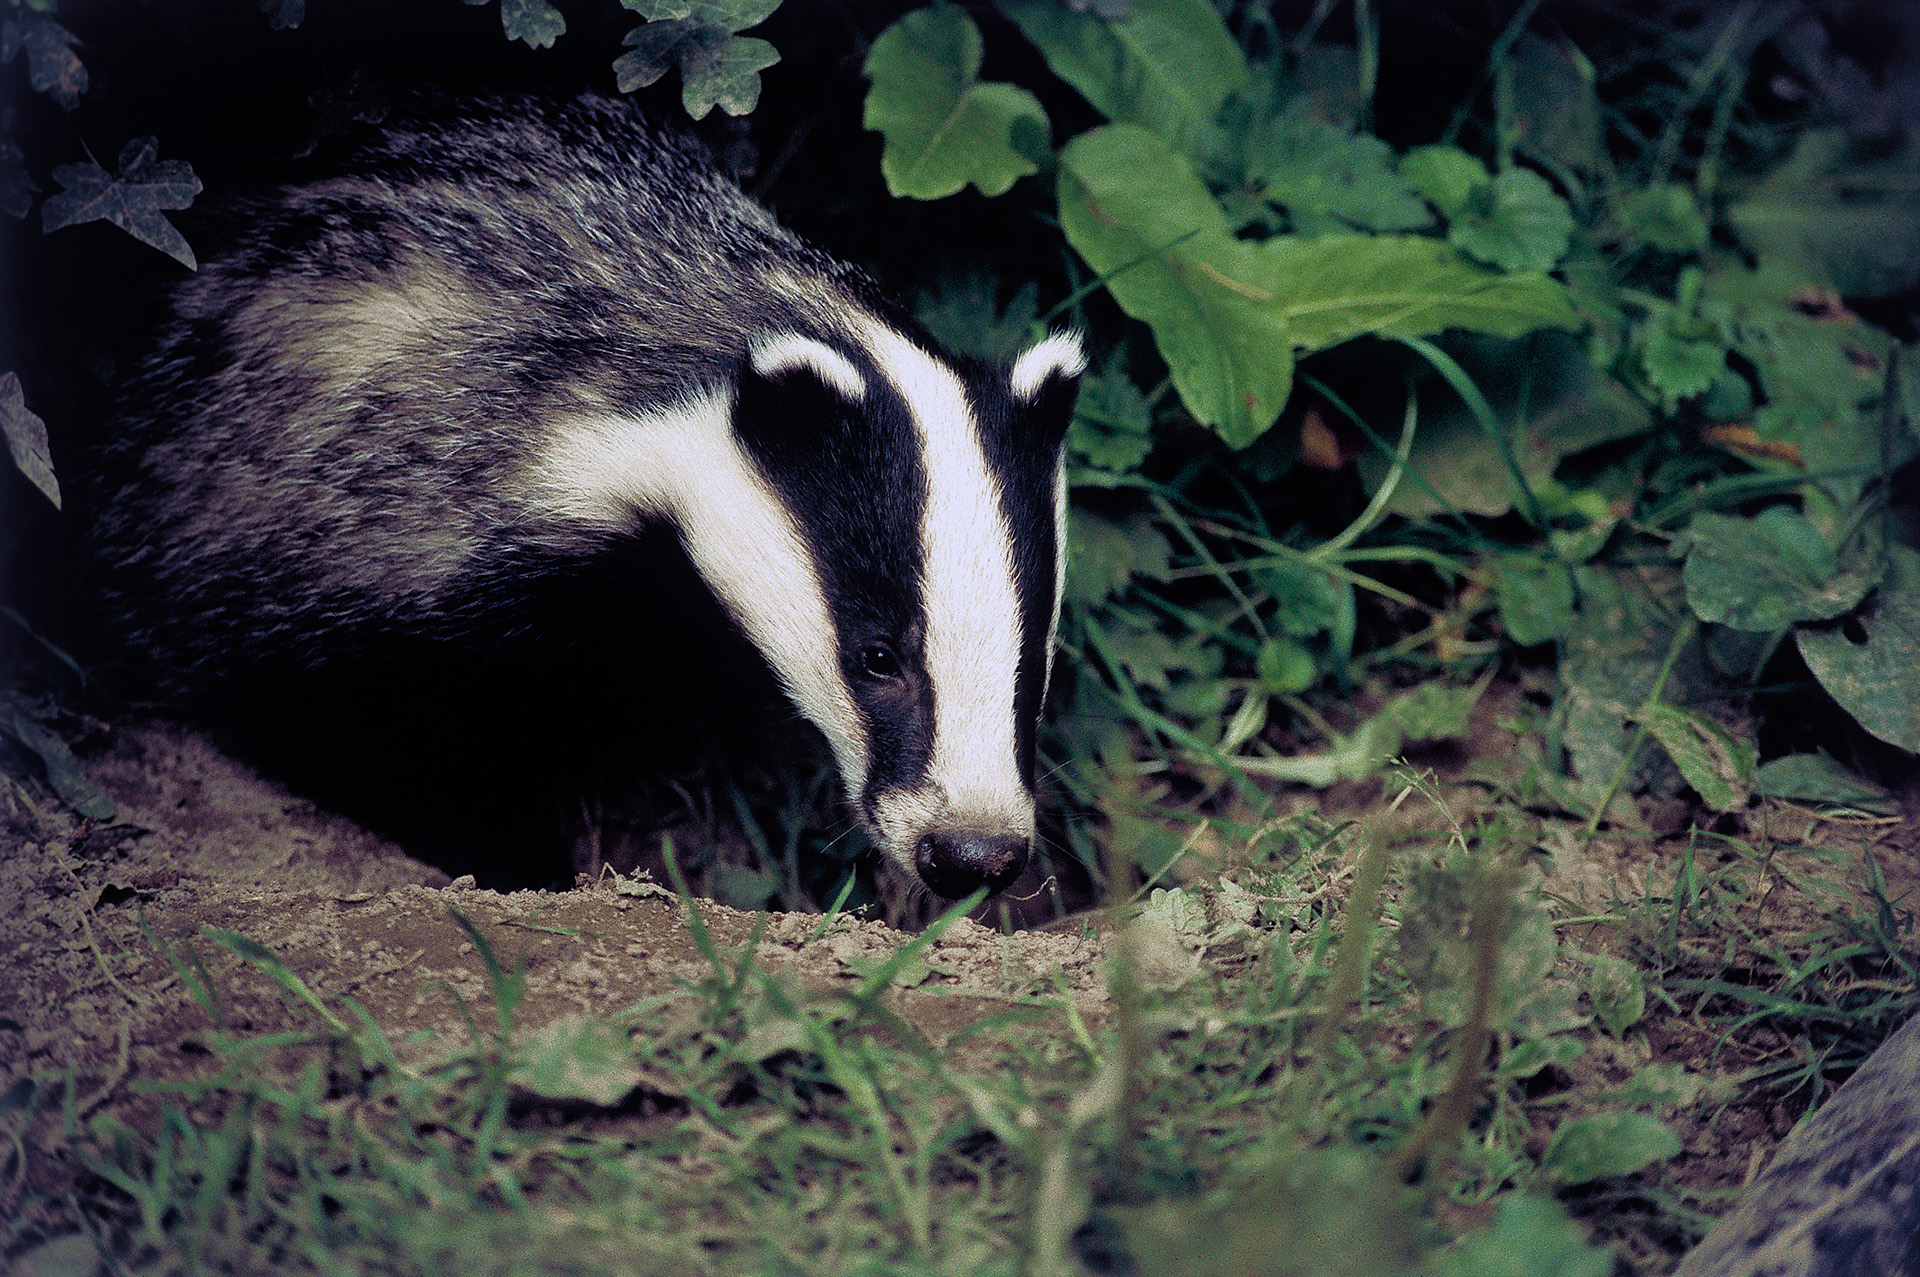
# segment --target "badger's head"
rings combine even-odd
[[[766,333],[746,350],[735,388],[700,394],[655,412],[573,423],[543,460],[540,480],[556,513],[615,524],[637,509],[672,518],[696,567],[833,749],[850,804],[892,862],[947,898],[1006,888],[1024,870],[1035,833],[1035,735],[1048,679],[1064,571],[1062,444],[1083,359],[1078,339],[1060,334],[1034,344],[1005,369],[946,357],[877,320],[859,316],[843,331]]]

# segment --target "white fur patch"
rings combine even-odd
[[[1010,391],[1018,400],[1031,401],[1049,377],[1057,373],[1074,377],[1085,370],[1086,361],[1079,337],[1070,331],[1051,335],[1024,351],[1013,363],[1008,382]]]
[[[1014,696],[1021,649],[1021,615],[1013,565],[1012,538],[1002,510],[1000,487],[988,467],[965,388],[951,369],[900,334],[871,318],[861,317],[855,329],[881,371],[906,403],[919,438],[929,491],[921,532],[926,666],[934,701],[933,747],[924,789],[878,796],[880,832],[897,854],[909,854],[918,835],[935,826],[1032,835],[1034,806],[1018,774]]]
[[[806,368],[813,372],[850,402],[859,403],[866,397],[866,381],[855,366],[844,355],[816,339],[793,333],[785,333],[757,341],[751,349],[751,365],[761,376],[772,376],[796,368]]]
[[[1044,708],[1048,695],[1062,609],[1068,559],[1067,528],[1068,488],[1064,451],[1057,463],[1054,484],[1054,504],[1055,562],[1053,604],[1044,659],[1045,663],[1040,704]]]
[[[827,736],[849,794],[858,799],[870,761],[863,720],[840,668],[834,623],[809,549],[793,519],[732,435],[730,395],[712,390],[649,414],[596,416],[564,422],[531,474],[541,506],[556,516],[611,530],[629,527],[635,512],[670,518],[701,575],[774,668],[793,701]]]

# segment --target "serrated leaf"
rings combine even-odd
[[[1080,135],[1062,152],[1059,197],[1062,222],[1070,244],[1106,282],[1122,309],[1149,326],[1184,403],[1197,419],[1217,430],[1232,447],[1244,447],[1272,425],[1292,388],[1292,343],[1285,318],[1249,277],[1255,274],[1250,247],[1232,238],[1223,212],[1188,164],[1155,135],[1134,125],[1116,125]]]
[[[1757,750],[1752,743],[1735,736],[1721,724],[1699,712],[1680,709],[1656,702],[1642,707],[1635,717],[1668,753],[1685,778],[1712,810],[1733,811],[1744,807],[1754,787]]]
[[[623,0],[627,7],[657,18],[628,32],[622,43],[631,50],[613,63],[618,88],[623,93],[651,85],[676,66],[682,71],[682,106],[694,120],[704,118],[716,104],[733,116],[749,113],[758,102],[761,86],[758,73],[781,60],[778,51],[764,40],[734,34],[765,19],[778,5],[779,0],[694,0],[684,3],[648,3],[644,0]]]
[[[29,11],[22,16],[17,29],[19,41],[28,59],[29,83],[34,90],[51,96],[63,109],[72,110],[89,86],[89,75],[84,65],[71,46],[79,42],[77,36],[46,14]]]
[[[507,1080],[514,1085],[548,1099],[585,1101],[608,1108],[617,1103],[646,1079],[636,1063],[632,1044],[627,1031],[605,1020],[578,1018],[558,1021],[534,1033],[521,1035],[516,1043],[515,1062]]]
[[[914,314],[945,347],[1003,364],[1009,363],[1032,339],[1038,317],[1038,285],[1030,282],[1019,288],[1002,308],[999,299],[1001,291],[998,278],[984,269],[943,276],[932,291],[920,294]]]
[[[551,47],[567,28],[563,15],[546,0],[500,0],[500,14],[503,31],[508,39],[521,41],[529,47],[538,49]]]
[[[1683,1148],[1677,1136],[1663,1122],[1645,1113],[1626,1111],[1593,1115],[1564,1122],[1551,1138],[1542,1166],[1555,1181],[1568,1186],[1586,1183],[1604,1176],[1630,1175],[1653,1164],[1679,1155]]]
[[[1878,591],[1849,623],[1832,629],[1798,628],[1795,638],[1803,659],[1827,692],[1873,736],[1910,752],[1920,753],[1920,553],[1902,544],[1891,547],[1888,577]]]
[[[1067,439],[1071,455],[1077,461],[1096,470],[1118,473],[1132,472],[1153,448],[1151,413],[1145,396],[1117,364],[1085,377],[1081,382]],[[1081,473],[1074,474],[1075,482],[1088,481]]]
[[[1076,89],[1112,123],[1138,125],[1192,158],[1206,151],[1214,120],[1228,94],[1246,88],[1251,78],[1245,59],[1214,6],[1203,0],[1135,0],[1130,16],[1115,21],[1048,0],[1000,0],[999,7],[1040,50],[1053,73]]]
[[[1619,211],[1620,220],[1627,230],[1653,246],[1669,252],[1696,252],[1707,248],[1709,229],[1691,189],[1676,184],[1660,183],[1633,192],[1622,201]]]
[[[1322,121],[1275,116],[1254,128],[1247,141],[1246,178],[1270,201],[1285,206],[1297,232],[1312,235],[1355,226],[1375,231],[1414,230],[1430,225],[1432,219],[1423,201],[1397,172],[1392,149],[1374,136],[1348,133]]]
[[[155,137],[130,140],[119,155],[119,174],[110,175],[96,163],[56,165],[52,175],[65,189],[47,198],[41,209],[43,231],[49,232],[93,220],[108,220],[142,242],[165,252],[191,269],[197,269],[196,259],[184,236],[164,217],[162,210],[187,208],[202,188],[190,165],[180,160],[158,161]]]
[[[1770,506],[1751,518],[1703,512],[1695,516],[1688,533],[1689,549],[1683,573],[1689,607],[1703,620],[1755,632],[1775,632],[1794,622],[1831,619],[1850,611],[1879,580],[1885,568],[1879,558],[1862,548],[1841,565],[1832,547],[1800,511],[1788,506]]]
[[[1031,93],[1012,84],[979,82],[983,46],[977,26],[960,8],[945,5],[910,12],[885,30],[875,42],[863,70],[872,84],[865,103],[863,126],[884,135],[882,169],[890,194],[930,200],[954,194],[970,183],[987,196],[1003,194],[1019,177],[1036,172],[1039,164],[1014,146],[1015,126],[1024,119],[1044,137],[1050,128],[1044,111]]]
[[[1171,549],[1164,535],[1146,519],[1137,519],[1127,524],[1116,523],[1076,507],[1069,510],[1068,541],[1070,546],[1066,598],[1081,604],[1098,604],[1112,594],[1122,592],[1135,572],[1157,580],[1167,574]]]
[[[1488,184],[1472,189],[1460,210],[1449,218],[1449,240],[1475,257],[1508,271],[1542,271],[1554,268],[1567,251],[1574,225],[1571,210],[1546,179],[1529,169],[1513,168],[1495,176]]]
[[[23,389],[16,373],[10,371],[0,376],[0,434],[4,434],[11,458],[19,471],[59,509],[62,503],[60,489],[53,470],[45,422],[26,407]]]
[[[1641,351],[1641,363],[1649,381],[1660,393],[1670,412],[1680,400],[1706,392],[1726,371],[1726,349],[1718,339],[1680,335],[1670,325],[1657,319],[1650,327]]]

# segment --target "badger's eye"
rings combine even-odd
[[[867,676],[878,679],[896,678],[901,672],[901,664],[897,654],[887,643],[871,642],[860,648],[857,658],[860,668]]]

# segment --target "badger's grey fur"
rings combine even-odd
[[[324,174],[230,208],[227,241],[175,294],[156,352],[126,387],[121,428],[97,466],[87,535],[106,627],[152,691],[205,708],[242,709],[302,688],[327,703],[372,686],[393,697],[449,668],[487,703],[554,693],[494,683],[495,655],[511,648],[565,664],[581,644],[617,654],[623,640],[594,626],[628,627],[636,655],[687,623],[687,603],[633,546],[670,538],[832,746],[851,804],[891,858],[946,896],[1007,885],[1022,869],[1034,831],[1033,748],[1061,589],[1061,439],[1082,357],[1072,337],[1042,340],[1006,370],[949,357],[858,274],[791,236],[714,170],[696,146],[613,101],[482,100],[393,125]],[[677,679],[681,670],[643,669],[630,682]]]

